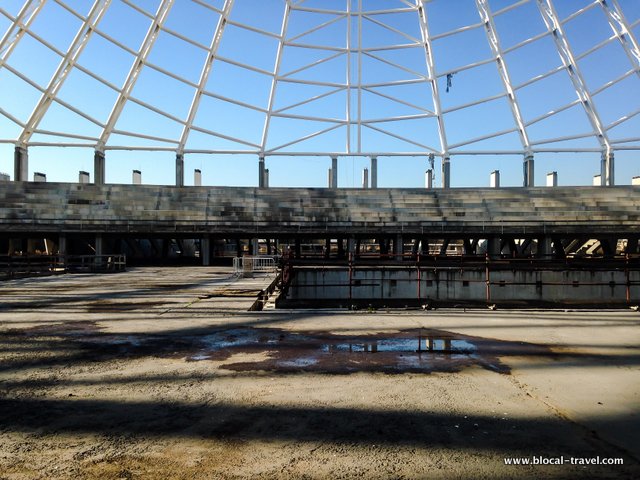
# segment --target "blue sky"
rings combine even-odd
[[[284,0],[236,0],[217,53],[225,60],[216,60],[202,99],[194,123],[197,127],[247,142],[234,142],[199,131],[191,131],[186,149],[223,150],[252,149],[261,143],[272,78],[262,71],[273,71],[279,40],[241,27],[245,25],[277,34],[281,28]],[[439,35],[481,21],[474,0],[435,0],[428,3],[427,14],[437,72],[455,72],[448,93],[444,76],[438,80],[442,109],[446,110],[505,92],[495,61],[466,70],[463,66],[491,58],[491,50],[482,26],[438,39]],[[31,26],[31,33],[21,40],[0,72],[0,107],[21,122],[26,122],[40,97],[38,90],[14,74],[12,69],[45,88],[62,57],[34,38],[39,37],[64,53],[82,24],[64,5],[85,16],[94,2],[87,0],[48,0]],[[274,111],[331,91],[336,87],[304,84],[296,81],[344,84],[349,64],[352,85],[418,79],[416,75],[384,62],[389,61],[421,75],[427,75],[423,48],[369,52],[376,57],[340,54],[333,59],[288,77],[292,82],[278,81],[273,105]],[[143,69],[130,95],[176,119],[186,119],[200,74],[207,52],[162,30],[147,60],[152,64],[182,78],[183,82],[148,66]],[[124,82],[151,20],[122,0],[113,0],[77,63],[119,89]],[[358,101],[357,89],[338,91],[313,102],[282,111],[290,115],[345,120],[348,103],[355,120],[359,109],[363,120],[420,114],[434,109],[430,84],[424,83],[368,88]],[[333,14],[293,10],[289,19],[287,38],[295,37],[315,26],[334,20],[330,25],[294,41],[327,49],[284,46],[280,70],[281,75],[336,53],[330,48],[344,48],[350,27],[352,47],[357,45],[360,27],[356,14],[350,22]],[[106,145],[174,149],[175,143],[126,136],[119,131],[178,140],[183,125],[129,100]],[[514,119],[505,97],[444,114],[447,139],[451,145],[514,127]],[[393,134],[388,136],[368,127],[361,127],[361,152],[416,152],[424,149],[391,136],[397,134],[416,143],[440,150],[436,118],[417,119],[370,124]],[[130,183],[132,169],[142,170],[143,184],[173,184],[175,152],[107,150],[107,183]],[[202,154],[188,153],[185,157],[186,184],[191,184],[193,168],[202,169],[204,185],[257,185],[257,155]],[[451,186],[488,186],[490,172],[499,168],[505,187],[522,184],[522,155],[455,155],[451,161]],[[119,93],[74,67],[57,97],[104,125]],[[79,169],[93,173],[93,147],[30,147],[30,179],[35,171],[46,173],[49,181],[76,181]],[[568,72],[562,71],[515,91],[525,122],[577,99]],[[600,153],[536,153],[536,185],[544,185],[546,172],[557,171],[560,185],[588,185],[599,170]],[[323,156],[267,156],[271,186],[325,186],[330,159]],[[513,85],[519,85],[562,64],[553,40],[548,36],[504,55]],[[616,39],[577,61],[589,90],[596,90],[633,68],[620,43]],[[208,47],[220,15],[191,0],[176,0],[164,27]],[[593,97],[596,108],[605,126],[640,108],[640,76],[633,74]],[[547,29],[533,0],[494,19],[503,49],[507,49]],[[613,34],[599,5],[563,24],[568,40],[577,57]],[[380,157],[379,162],[379,187],[422,187],[427,157]],[[581,104],[527,127],[532,142],[592,131]],[[38,129],[97,138],[103,129],[54,101],[39,125]],[[271,121],[266,146],[268,150],[337,124],[275,116]],[[358,125],[353,121],[350,138],[353,154],[339,158],[339,186],[359,186],[362,170],[370,160],[358,154]],[[290,152],[344,152],[348,128],[341,124],[334,130],[283,149]],[[361,26],[362,49],[409,43],[407,38],[364,17]],[[414,38],[421,38],[420,26],[415,11],[371,17]],[[632,176],[640,175],[639,151],[616,151],[616,184],[629,184]],[[462,147],[471,150],[522,150],[520,138],[515,132]],[[609,131],[612,140],[636,137],[640,134],[640,114]],[[21,7],[23,0],[3,0],[0,4],[0,32],[4,33]],[[591,0],[564,0],[554,2],[561,19],[590,4]],[[0,114],[0,140],[16,140],[23,128]],[[0,171],[13,174],[13,143],[1,143]],[[617,0],[631,25],[640,20],[640,1]],[[300,5],[313,8],[345,10],[347,0],[308,0]],[[362,0],[363,11],[407,6],[399,0]],[[553,144],[561,148],[600,148],[594,137]],[[88,141],[35,133],[31,142],[92,143]],[[161,0],[128,0],[132,4],[153,15]],[[489,0],[494,12],[515,2],[504,0]],[[221,9],[223,0],[206,0],[208,4]],[[357,11],[359,0],[351,0],[351,11]],[[640,38],[640,25],[634,25],[633,34]]]

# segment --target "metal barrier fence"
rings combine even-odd
[[[235,257],[233,260],[233,267],[234,275],[239,276],[249,276],[254,273],[274,273],[277,269],[276,257],[272,256],[245,256],[241,257]]]
[[[19,255],[15,256],[1,255],[0,260],[0,279],[30,276],[69,273],[96,272],[118,272],[126,270],[126,255]]]

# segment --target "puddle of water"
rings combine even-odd
[[[456,371],[474,365],[500,373],[509,373],[510,369],[500,361],[500,357],[514,355],[547,354],[548,348],[516,342],[508,342],[456,334],[450,332],[427,329],[417,329],[388,334],[349,336],[334,335],[326,332],[293,332],[276,329],[237,328],[230,330],[217,332],[202,338],[198,354],[191,356],[188,360],[207,359],[223,362],[220,368],[237,371],[350,373],[356,371],[406,372]],[[263,352],[267,357],[261,361],[228,361],[233,354],[236,360],[239,353],[251,354]]]
[[[93,322],[70,322],[62,324],[52,324],[23,331],[21,335],[58,337],[61,341],[70,341],[84,349],[87,356],[98,359],[126,357],[148,357],[181,358],[190,361],[216,361],[218,368],[240,372],[260,371],[290,373],[314,372],[319,373],[346,374],[360,371],[391,373],[415,372],[420,373],[459,371],[467,367],[476,366],[499,373],[510,373],[510,368],[500,360],[510,356],[538,356],[551,354],[548,347],[520,342],[511,342],[465,335],[434,329],[414,329],[385,334],[347,336],[315,331],[295,332],[280,329],[244,327],[215,331],[206,335],[123,335],[103,333]]]
[[[389,339],[363,343],[333,343],[322,345],[322,352],[357,352],[376,353],[389,352],[422,353],[435,352],[458,353],[472,353],[476,351],[476,346],[465,340],[449,340],[418,337],[414,339],[408,338]]]

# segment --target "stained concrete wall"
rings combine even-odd
[[[434,302],[455,303],[471,302],[476,303],[518,303],[522,302],[539,303],[582,304],[627,304],[627,277],[624,271],[550,271],[520,271],[506,270],[489,272],[490,291],[487,299],[486,271],[482,270],[438,270],[430,269],[421,271],[419,283],[417,270],[363,269],[353,271],[350,288],[348,269],[297,269],[287,299],[296,302],[320,302],[324,300],[359,301],[411,300],[422,303]],[[640,301],[640,272],[632,270],[629,274],[631,300]]]

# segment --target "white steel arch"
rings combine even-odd
[[[204,0],[160,0],[156,12],[146,12],[138,0],[95,0],[89,14],[79,14],[64,0],[51,1],[81,21],[81,29],[64,51],[32,25],[48,0],[26,0],[15,16],[0,6],[0,16],[8,25],[0,40],[0,70],[29,86],[36,96],[32,113],[25,117],[0,103],[1,119],[21,127],[16,137],[0,138],[0,143],[11,143],[23,149],[39,146],[92,147],[102,155],[107,150],[141,150],[174,152],[181,163],[185,154],[253,154],[263,159],[269,156],[426,156],[434,154],[442,158],[443,186],[449,186],[449,158],[459,155],[523,155],[526,159],[539,152],[603,152],[603,185],[613,185],[613,152],[640,149],[640,135],[622,134],[640,113],[640,101],[631,98],[626,112],[605,123],[599,99],[604,91],[614,91],[626,78],[640,79],[640,49],[634,33],[640,19],[628,19],[617,0],[594,0],[560,19],[552,0],[519,0],[492,12],[489,0],[477,0],[463,4],[479,15],[479,21],[460,22],[456,16],[448,25],[438,13],[447,0],[390,0],[383,5],[365,0],[270,0],[283,8],[266,10],[252,17],[256,5],[247,0],[226,0],[217,4]],[[172,113],[163,106],[133,96],[133,88],[146,67],[193,91],[184,116]],[[117,95],[106,119],[93,116],[89,107],[57,95],[72,70],[78,69]],[[140,47],[136,51],[101,28],[100,20],[112,3],[116,2],[131,8],[151,21]],[[134,57],[123,84],[115,85],[84,63],[84,53],[95,38]],[[150,60],[150,54],[160,34],[182,41],[190,51],[207,54],[195,80],[178,69]],[[566,70],[576,95],[536,115],[527,114],[522,104],[523,92],[561,75]],[[26,37],[60,58],[47,86],[42,87],[13,61],[13,54]],[[589,87],[581,62],[615,43],[632,63],[603,84]],[[152,131],[116,129],[129,101],[180,126],[180,134],[174,138]],[[613,34],[580,51],[564,27],[586,17],[594,8],[601,9]],[[209,45],[188,30],[180,30],[167,21],[171,13],[190,4],[217,16]],[[521,70],[517,57],[528,49],[551,39],[563,63],[525,76],[512,74]],[[53,102],[81,116],[102,130],[96,138],[74,129],[74,125],[61,125],[58,132],[37,130]],[[593,131],[569,134],[559,131],[533,138],[529,132],[581,104]],[[547,28],[515,42],[505,43],[501,32],[507,20],[522,18],[534,8]],[[457,86],[493,64],[497,67],[501,89],[468,98]],[[450,61],[447,46],[464,38],[478,39],[481,34],[491,55],[461,56],[461,62]],[[228,92],[216,82],[230,67],[263,80],[265,86],[253,85]],[[506,122],[476,120],[470,112],[483,111],[504,97],[512,115]],[[237,42],[245,34],[248,39],[244,49],[260,51],[261,43],[277,42],[272,57],[261,59],[259,54],[243,56],[226,42]],[[223,123],[210,121],[200,102],[204,96],[216,100]],[[520,144],[506,143],[501,147],[502,138],[517,135]],[[266,90],[265,100],[257,100],[252,90]],[[259,16],[281,15],[272,22],[261,22]],[[580,143],[595,138],[600,148]],[[452,93],[444,93],[444,86],[453,81]],[[482,52],[473,42],[468,44],[468,50]],[[237,109],[242,114],[232,115],[223,109]],[[224,32],[233,25],[232,37]]]
[[[111,134],[113,133],[115,126],[120,116],[142,70],[154,44],[158,37],[162,25],[166,19],[169,12],[174,3],[174,0],[162,0],[155,17],[148,30],[141,47],[138,52],[127,77],[106,123],[96,147],[96,151],[103,151]]]

